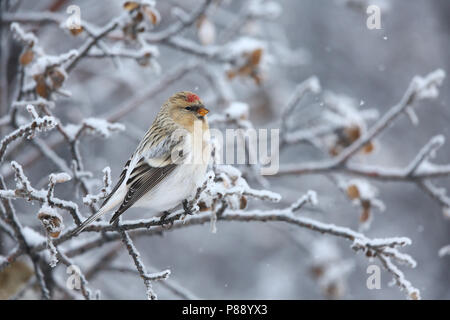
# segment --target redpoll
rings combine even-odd
[[[184,91],[175,94],[165,102],[156,118],[131,157],[126,163],[118,182],[104,201],[99,211],[82,223],[74,232],[78,234],[92,222],[119,205],[110,222],[112,223],[118,219],[121,214],[131,207],[145,207],[161,212],[174,208],[193,193],[203,180],[205,175],[210,156],[209,139],[209,129],[206,115],[209,111],[196,94]]]

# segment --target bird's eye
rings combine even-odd
[[[189,106],[184,108],[186,109],[185,110],[191,111],[193,109]]]

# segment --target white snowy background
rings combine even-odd
[[[181,33],[181,37],[195,43],[197,49],[208,54],[218,48],[217,56],[239,56],[245,50],[261,48],[263,57],[258,66],[261,75],[260,86],[248,74],[227,79],[227,64],[156,42],[146,49],[158,54],[146,67],[129,58],[83,58],[70,73],[62,88],[70,92],[70,97],[58,95],[52,113],[59,118],[69,133],[76,132],[83,119],[106,117],[148,91],[169,73],[189,67],[187,71],[143,100],[135,110],[121,118],[111,132],[95,120],[87,121],[91,126],[105,129],[108,140],[87,134],[81,138],[80,151],[85,169],[94,174],[87,180],[93,194],[100,192],[104,167],[110,166],[113,184],[117,179],[124,164],[151,123],[163,102],[176,91],[185,90],[196,92],[205,102],[218,122],[226,107],[232,103],[244,102],[249,106],[248,119],[257,128],[277,128],[284,109],[298,84],[315,75],[320,82],[321,93],[307,93],[296,110],[288,115],[290,126],[308,132],[319,125],[343,124],[324,110],[323,105],[336,103],[349,113],[341,122],[353,120],[365,131],[377,120],[371,114],[381,116],[401,99],[415,75],[425,76],[438,69],[450,71],[450,2],[443,0],[383,1],[380,31],[366,28],[366,7],[371,1],[303,0],[254,1],[214,1],[206,13],[207,22],[197,23]],[[388,286],[393,278],[380,263],[352,250],[350,241],[281,222],[218,221],[213,234],[209,223],[172,230],[159,235],[136,237],[134,242],[149,273],[170,269],[169,282],[193,298],[215,299],[405,299],[405,294],[396,286]],[[400,250],[412,256],[418,264],[415,268],[399,265],[400,269],[424,299],[450,299],[450,255],[439,255],[439,250],[450,243],[450,224],[440,204],[411,181],[381,181],[337,174],[289,175],[265,177],[266,181],[253,176],[253,171],[241,167],[251,188],[270,190],[281,194],[282,200],[275,204],[249,199],[247,210],[287,208],[309,190],[317,191],[318,205],[306,204],[294,214],[363,232],[368,238],[408,237],[412,243]],[[354,156],[358,164],[403,169],[435,135],[450,139],[450,108],[449,81],[445,78],[436,99],[419,101],[413,105],[419,122],[415,125],[407,115],[401,115],[375,139],[373,152]],[[119,252],[108,267],[87,279],[90,290],[99,290],[101,299],[145,299],[145,287],[135,268],[132,260],[120,240],[72,258],[84,273],[106,252]],[[72,3],[81,7],[81,19],[100,27],[124,12],[123,1],[27,1],[8,1],[12,12],[2,12],[10,18],[22,13],[42,14],[58,4],[57,12],[66,17],[65,9]],[[0,77],[1,116],[5,116],[16,97],[18,60],[23,45],[13,39],[9,21],[2,24]],[[81,47],[87,38],[84,32],[74,37],[54,23],[30,23],[18,21],[21,29],[35,34],[46,54],[56,56]],[[285,146],[281,154],[280,164],[299,164],[326,159],[335,139],[332,135],[318,141],[319,146],[306,143]],[[21,223],[42,235],[26,231],[27,241],[45,242],[43,226],[36,217],[40,206],[20,200],[13,200]],[[202,1],[159,1],[155,4],[161,20],[155,30],[164,30],[176,21],[173,8],[178,7],[189,13],[200,5]],[[44,157],[39,157],[23,169],[35,188],[47,188],[49,173],[62,171]],[[35,148],[27,141],[13,153],[7,153],[1,164],[7,187],[12,190],[16,186],[9,161],[14,160],[23,165]],[[83,194],[77,184],[67,182],[56,187],[56,197],[77,202],[84,217],[90,213],[89,207],[82,204]],[[372,201],[370,225],[360,224],[361,204],[346,195],[349,185],[356,185],[361,196],[365,193]],[[250,2],[259,6],[255,12],[266,15],[243,25],[238,33],[226,40],[226,33]],[[366,285],[368,266],[373,264],[381,267],[381,289],[369,290]],[[163,285],[163,281],[153,281],[153,288],[159,299],[176,299],[181,297]],[[443,143],[432,163],[446,164],[450,162],[450,144]],[[14,248],[13,243],[0,229],[0,260]],[[67,145],[62,144],[52,148],[69,166],[72,156]],[[149,218],[150,214],[141,209],[129,209],[123,220]],[[54,269],[55,277],[64,283],[68,276],[64,265]],[[123,50],[121,40],[107,39],[111,52]],[[90,237],[83,234],[61,248],[70,249]],[[450,187],[449,178],[445,176],[434,180],[439,187]],[[38,288],[23,293],[22,298],[40,298]],[[52,139],[54,130],[35,134],[46,142]],[[68,213],[60,210],[66,228],[74,226]],[[2,137],[14,130],[10,126],[1,126]],[[375,198],[383,203],[384,210],[378,210]],[[360,110],[371,110],[366,120]],[[101,49],[93,48],[91,54],[102,54]],[[58,292],[52,298],[68,298]],[[189,68],[200,61],[201,68]],[[21,258],[30,265],[29,259]]]

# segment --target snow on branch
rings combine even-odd
[[[23,137],[27,139],[32,139],[36,132],[44,131],[53,129],[56,124],[56,119],[50,116],[39,117],[35,110],[33,106],[29,105],[28,104],[27,109],[32,116],[33,120],[29,123],[21,126],[17,129],[6,136],[0,141],[0,161],[3,160],[4,155],[7,148],[9,144],[19,138]]]
[[[185,29],[195,23],[200,16],[205,13],[205,12],[212,2],[212,0],[201,0],[203,1],[199,7],[192,11],[192,13],[175,23],[171,25],[165,29],[159,32],[150,34],[147,38],[147,41],[152,42],[162,42],[178,34]]]
[[[280,130],[282,135],[281,140],[282,145],[285,143],[286,135],[288,131],[288,119],[293,113],[295,109],[303,98],[305,94],[309,92],[315,94],[319,94],[321,90],[320,81],[316,76],[312,76],[301,83],[296,87],[288,103],[283,109],[281,119],[281,123]]]
[[[36,253],[32,251],[32,245],[35,244],[35,239],[40,237],[40,234],[38,234],[28,227],[23,227],[16,213],[10,198],[0,196],[5,212],[4,220],[11,226],[14,236],[19,246],[5,259],[1,259],[0,264],[0,271],[7,266],[21,254],[26,253],[30,258],[33,264],[35,275],[41,291],[42,299],[50,299],[50,294],[47,282],[44,276],[41,268],[39,264],[39,257]],[[6,187],[2,176],[0,174],[0,192],[5,191]],[[31,232],[31,238],[30,235],[30,230]]]
[[[7,199],[11,199],[22,198],[29,201],[36,201],[50,206],[51,207],[56,207],[67,211],[72,217],[77,224],[80,224],[82,220],[77,204],[71,201],[63,200],[58,198],[53,195],[53,190],[56,183],[61,183],[67,181],[69,177],[66,173],[59,174],[57,175],[51,174],[49,179],[50,181],[48,190],[38,190],[32,187],[30,182],[24,173],[21,165],[12,160],[11,165],[15,172],[16,184],[16,189],[10,190],[0,190],[0,198]]]
[[[23,30],[18,23],[15,22],[11,24],[10,28],[14,35],[16,37],[25,45],[29,46],[33,46],[33,45],[38,43],[38,40],[36,36],[32,33],[28,33]]]
[[[106,198],[111,191],[111,184],[112,186],[111,177],[111,171],[110,167],[105,167],[103,170],[104,177],[103,178],[103,186],[99,194],[95,195],[88,194],[84,197],[83,198],[83,203],[86,205],[91,205],[91,204],[99,202],[101,200]]]
[[[209,221],[214,214],[216,217],[217,221],[237,221],[284,222],[325,234],[328,234],[352,241],[352,248],[356,251],[362,251],[369,257],[378,258],[387,271],[391,273],[395,279],[400,279],[399,287],[409,287],[408,295],[413,299],[420,298],[418,290],[413,290],[404,281],[403,273],[395,266],[391,260],[412,267],[416,267],[416,262],[409,255],[399,252],[397,248],[412,244],[409,238],[399,237],[376,239],[371,239],[360,233],[347,228],[324,223],[308,218],[299,216],[295,214],[299,203],[304,203],[306,199],[316,200],[313,192],[309,192],[304,196],[300,197],[294,204],[284,209],[269,210],[265,211],[257,210],[250,211],[234,210],[226,210],[217,215],[212,212],[202,212],[186,218],[182,221],[174,221],[170,229],[173,230],[193,225],[203,224]],[[136,230],[144,227],[149,229],[146,235],[157,234],[167,229],[158,229],[162,227],[157,218],[137,221],[128,221],[121,224],[121,229],[129,231]],[[108,230],[113,231],[114,229],[105,225],[101,225],[104,227],[96,226],[89,226],[86,230],[93,231]],[[85,243],[87,247],[96,246],[92,243],[100,242],[104,243],[104,239],[93,240],[91,244]],[[119,240],[116,235],[105,241]],[[384,263],[389,260],[391,263]]]
[[[415,299],[420,299],[420,294],[419,290],[413,287],[410,282],[405,279],[404,275],[392,261],[395,260],[400,263],[415,268],[416,262],[408,255],[400,252],[395,248],[411,244],[411,240],[407,238],[398,238],[370,239],[365,236],[350,229],[322,223],[311,219],[294,215],[295,206],[292,206],[279,212],[272,211],[228,212],[219,217],[224,220],[253,221],[282,221],[320,232],[344,238],[352,241],[352,248],[357,251],[362,250],[367,256],[378,258],[387,271],[392,274],[398,286],[407,292],[408,298]],[[299,201],[304,199],[300,198]]]
[[[442,135],[437,135],[430,140],[419,152],[416,156],[411,162],[406,169],[409,175],[414,174],[419,167],[424,164],[430,159],[435,157],[437,150],[443,146],[445,142],[445,137]]]
[[[450,201],[443,192],[437,189],[428,179],[450,176],[450,164],[442,165],[433,164],[428,161],[444,143],[444,137],[439,135],[431,139],[429,143],[423,147],[410,163],[403,168],[386,168],[378,166],[364,165],[351,161],[360,151],[371,152],[374,139],[392,124],[400,115],[404,113],[417,102],[424,99],[436,99],[439,93],[439,88],[446,76],[443,70],[439,69],[423,77],[417,76],[413,78],[401,101],[392,107],[367,130],[360,130],[348,129],[345,139],[351,142],[338,152],[330,153],[335,157],[315,162],[281,166],[277,175],[288,175],[317,174],[324,173],[328,174],[339,173],[360,176],[361,178],[394,181],[406,181],[414,183],[423,189],[442,205],[445,213],[450,206]],[[303,133],[302,136],[314,137],[317,133]],[[380,202],[381,208],[384,206]]]
[[[145,266],[142,261],[140,255],[126,231],[120,230],[120,233],[122,237],[122,241],[127,249],[130,256],[131,256],[138,271],[145,284],[147,292],[147,298],[150,300],[154,300],[158,298],[152,288],[151,281],[155,280],[155,276],[147,273]],[[171,271],[166,271],[162,276],[164,279],[167,278]],[[161,277],[161,273],[157,276]]]
[[[311,190],[309,190],[306,194],[299,198],[296,202],[291,205],[290,210],[293,212],[297,211],[303,207],[304,205],[308,203],[314,206],[316,206],[318,204],[317,195],[315,191]]]
[[[5,156],[7,147],[20,138],[33,138],[36,132],[57,128],[49,140],[31,140],[38,153],[25,153],[26,162],[10,161],[15,178],[15,188],[8,189],[1,178],[0,198],[4,209],[0,215],[0,229],[16,243],[5,256],[0,256],[0,271],[25,254],[31,258],[43,297],[50,298],[50,292],[39,263],[44,259],[39,253],[43,251],[50,253],[50,265],[75,266],[74,258],[113,241],[121,241],[134,263],[134,272],[143,279],[148,299],[157,299],[151,281],[167,280],[171,270],[149,273],[134,243],[134,237],[158,235],[191,226],[210,223],[212,232],[217,232],[216,224],[223,221],[256,222],[281,222],[351,241],[351,248],[379,261],[410,299],[420,299],[420,293],[406,278],[397,265],[416,267],[415,259],[399,250],[411,243],[410,239],[401,237],[373,239],[351,229],[321,222],[298,214],[306,205],[317,205],[316,191],[309,191],[284,208],[245,211],[250,200],[279,203],[283,197],[275,192],[251,187],[240,170],[232,166],[213,163],[203,184],[184,202],[181,209],[148,219],[121,221],[116,226],[100,220],[87,227],[78,239],[72,232],[84,219],[77,204],[77,195],[70,201],[55,197],[55,186],[72,180],[82,191],[80,198],[94,214],[98,209],[97,204],[111,192],[111,171],[109,167],[103,168],[103,184],[98,194],[92,193],[90,179],[94,174],[86,168],[79,147],[83,133],[108,138],[114,132],[124,131],[125,127],[116,121],[135,111],[158,93],[167,89],[180,78],[190,74],[202,74],[212,85],[214,93],[221,98],[224,108],[209,118],[211,125],[250,129],[254,127],[250,119],[250,104],[235,97],[232,86],[223,83],[239,76],[251,79],[258,85],[264,81],[264,72],[271,63],[276,63],[274,47],[287,51],[278,42],[270,43],[257,36],[241,36],[245,25],[256,20],[266,23],[281,15],[281,6],[275,1],[253,0],[245,4],[234,20],[216,37],[211,0],[204,0],[190,12],[178,8],[172,11],[178,20],[159,31],[154,30],[162,18],[153,1],[126,1],[122,13],[99,27],[81,19],[79,28],[67,30],[74,36],[81,34],[85,39],[79,47],[57,55],[47,55],[35,35],[25,31],[18,23],[52,23],[64,28],[64,16],[51,12],[6,14],[4,21],[11,24],[11,31],[24,47],[19,58],[18,96],[10,111],[0,117],[0,127],[13,127],[0,143],[0,161],[22,151],[13,145]],[[423,77],[414,77],[401,101],[380,118],[374,109],[359,110],[362,105],[347,97],[327,92],[323,93],[323,114],[320,125],[295,131],[287,123],[296,112],[303,112],[298,107],[308,92],[318,96],[322,91],[319,79],[313,76],[298,85],[281,113],[280,123],[283,146],[306,141],[329,152],[331,157],[318,162],[283,166],[278,175],[321,173],[329,174],[352,201],[367,210],[374,206],[380,209],[384,206],[372,185],[362,178],[414,182],[450,212],[450,200],[444,189],[436,187],[431,179],[450,175],[450,165],[439,165],[429,162],[444,143],[443,136],[436,136],[425,145],[405,168],[386,168],[361,164],[354,161],[361,152],[370,152],[374,147],[374,140],[404,112],[414,119],[413,105],[420,100],[437,98],[445,74],[441,69]],[[115,64],[120,59],[133,59],[143,66],[151,64],[157,72],[160,46],[167,46],[196,60],[182,62],[180,66],[162,74],[154,84],[105,115],[82,119],[78,124],[64,124],[54,116],[57,94],[69,97],[71,93],[62,88],[70,74],[85,58],[111,58]],[[23,170],[41,157],[45,157],[62,172],[48,174],[48,187],[43,189],[34,188]],[[40,223],[42,233],[21,224],[12,204],[17,198],[40,204],[35,216]],[[88,274],[76,269],[81,281],[81,293],[86,300],[98,297],[88,286]],[[57,147],[63,144],[70,150],[68,164]],[[249,171],[264,188],[267,184],[260,178],[255,165]],[[30,114],[32,122],[24,121],[20,113],[24,106]],[[334,174],[356,176],[362,179],[338,179]],[[198,40],[189,38],[192,32],[184,32],[195,27]],[[438,253],[442,256],[448,253],[448,245]],[[374,125],[369,127],[366,122],[375,119]],[[367,1],[346,1],[361,4]],[[64,215],[68,212],[74,223]]]
[[[68,137],[73,141],[77,140],[81,136],[83,132],[95,134],[103,138],[109,138],[111,133],[116,132],[120,132],[125,130],[125,126],[119,123],[112,123],[104,119],[96,118],[88,118],[83,120],[81,124],[77,125],[70,124],[65,126],[64,129]]]
[[[368,143],[381,133],[385,129],[400,115],[405,112],[406,108],[411,107],[416,102],[425,99],[436,99],[439,93],[439,89],[446,75],[444,71],[439,69],[422,78],[418,76],[414,77],[404,96],[398,104],[393,107],[370,128],[366,134],[361,137],[341,153],[337,158],[336,162],[342,164],[360,150]]]

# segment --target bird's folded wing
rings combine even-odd
[[[143,196],[156,186],[168,176],[178,165],[172,163],[162,167],[151,167],[143,157],[138,163],[127,181],[128,191],[120,207],[114,214],[111,220],[113,222],[125,211],[138,201]]]
[[[129,167],[132,157],[126,162],[126,163],[123,170],[120,175],[119,180],[114,187],[107,197],[104,200],[101,206],[102,207],[106,206],[105,205],[111,198],[122,184],[126,176],[127,171]]]
[[[112,217],[111,222],[113,222],[125,211],[138,201],[140,198],[151,190],[166,178],[177,166],[177,165],[174,161],[172,153],[176,151],[178,159],[177,164],[180,159],[187,157],[183,152],[183,138],[176,141],[163,141],[156,147],[151,148],[145,152],[140,153],[144,154],[135,165],[133,168],[129,168],[131,171],[126,182],[128,190],[121,205]],[[122,183],[126,175],[124,173],[119,182]]]

